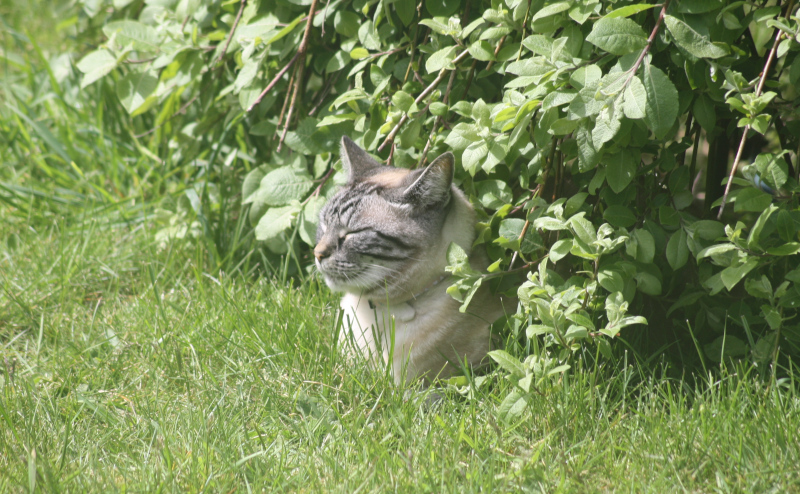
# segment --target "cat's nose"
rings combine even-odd
[[[322,261],[324,258],[329,257],[331,252],[328,244],[320,243],[315,246],[313,253],[317,261]]]

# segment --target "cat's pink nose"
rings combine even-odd
[[[320,243],[315,246],[314,251],[314,255],[317,261],[321,261],[325,258],[330,256],[330,250],[328,244]]]

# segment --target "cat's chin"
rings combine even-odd
[[[384,286],[367,286],[363,284],[355,283],[351,280],[339,280],[326,275],[323,275],[325,283],[332,291],[336,292],[356,294],[369,298],[374,295],[385,297],[386,295],[386,290]]]

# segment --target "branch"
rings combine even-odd
[[[276,75],[273,79],[262,92],[252,104],[248,107],[246,111],[249,112],[258,104],[259,104],[265,95],[276,85],[278,81],[293,65],[297,60],[299,56],[299,50],[288,63]]]
[[[314,14],[317,6],[318,0],[313,0],[310,8],[306,26],[302,40],[297,51],[293,57],[287,64],[273,79],[259,95],[253,103],[245,111],[250,112],[277,83],[280,78],[300,59],[302,66],[307,49],[310,30],[313,23]],[[300,84],[299,79],[295,84]],[[292,109],[290,106],[290,114]]]
[[[436,118],[427,142],[417,166],[424,166],[427,155],[432,145],[433,138],[442,120],[442,116],[437,116]],[[442,102],[446,105],[448,102],[456,74],[456,71],[452,71],[449,79],[447,88],[443,97]]]
[[[241,0],[239,9],[233,25],[226,42],[215,64],[219,64],[226,53],[229,46],[232,38],[237,28],[239,22],[241,18],[247,0]]]
[[[423,99],[442,81],[448,69],[443,67],[432,83],[415,99],[415,104],[420,104]],[[390,142],[392,142],[399,130],[408,118],[408,113],[404,113],[396,126],[392,130],[381,145],[379,146],[378,151],[379,152]],[[454,59],[452,63],[455,65],[462,60],[469,54],[468,50],[465,50]]]
[[[722,217],[725,207],[734,175],[738,167],[749,130],[752,127],[748,124],[744,129],[734,161],[732,165],[717,217],[719,220]],[[762,73],[761,78],[755,92],[756,97],[760,96],[773,61],[783,33],[780,29],[777,29],[774,43],[770,51]],[[785,13],[785,17],[789,16],[793,8],[794,0],[792,0],[789,5]]]
[[[648,39],[646,44],[635,63],[630,70],[628,77],[623,85],[623,89],[626,88],[630,81],[635,75],[651,47],[660,27],[670,2],[670,0],[665,0],[655,25]]]

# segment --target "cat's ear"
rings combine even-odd
[[[370,172],[381,165],[377,162],[365,151],[347,136],[343,136],[341,142],[341,157],[344,169],[347,174],[347,179],[350,184],[372,174]]]
[[[450,152],[446,152],[438,157],[423,170],[414,181],[407,187],[403,193],[404,199],[409,202],[413,202],[428,206],[440,204],[446,204],[450,198],[450,190],[454,175],[454,155]]]

